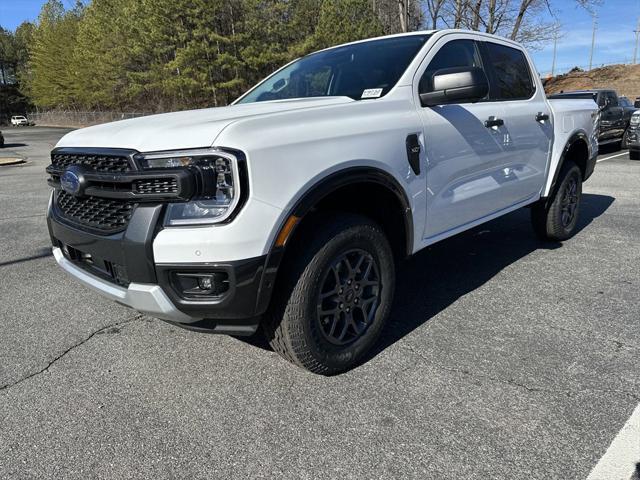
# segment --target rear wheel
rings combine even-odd
[[[563,166],[559,176],[557,185],[551,197],[540,201],[531,210],[532,223],[536,233],[541,239],[556,241],[569,239],[575,232],[580,208],[582,189],[582,173],[576,164],[568,160]]]
[[[319,217],[308,224],[313,226],[296,239],[296,245],[287,257],[294,260],[284,267],[274,303],[264,323],[265,333],[273,349],[287,360],[312,372],[327,375],[339,373],[354,367],[376,342],[389,314],[393,297],[395,279],[393,255],[388,241],[380,227],[365,217],[348,214],[336,214],[331,217]]]

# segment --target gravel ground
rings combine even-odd
[[[36,127],[4,130],[7,146],[0,156],[17,154],[27,158],[27,164],[0,169],[0,478],[426,478],[585,479],[640,401],[640,194],[640,163],[622,155],[600,162],[586,186],[579,234],[563,244],[543,244],[534,239],[526,210],[519,211],[428,248],[402,266],[392,322],[370,360],[347,374],[329,378],[314,376],[284,362],[259,341],[247,342],[228,337],[193,333],[141,315],[96,296],[62,273],[51,256],[44,214],[49,192],[44,173],[50,149],[66,130]]]

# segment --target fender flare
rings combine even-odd
[[[587,134],[584,130],[577,130],[568,138],[566,142],[557,165],[553,174],[553,178],[549,188],[548,194],[545,198],[549,198],[556,185],[559,173],[563,166],[567,156],[567,154],[571,147],[578,141],[582,141],[586,144],[589,157],[587,160],[587,165],[591,157],[589,138]],[[589,176],[586,172],[585,179]]]
[[[411,205],[404,190],[398,181],[389,173],[375,167],[350,167],[333,173],[314,184],[306,191],[289,212],[278,229],[280,233],[288,217],[292,215],[302,218],[311,211],[313,207],[326,197],[340,188],[348,185],[360,183],[374,183],[386,188],[396,196],[402,206],[404,223],[406,234],[406,254],[411,255],[413,246],[413,221]],[[275,238],[270,248],[274,249]]]
[[[400,184],[390,173],[375,167],[350,167],[335,172],[320,180],[307,189],[304,193],[287,212],[276,229],[268,251],[256,306],[257,314],[264,313],[268,307],[280,265],[284,257],[287,245],[277,247],[276,242],[280,233],[285,227],[289,218],[293,216],[303,219],[319,202],[335,191],[345,186],[360,183],[373,183],[385,187],[397,197],[402,207],[406,241],[405,249],[407,257],[413,253],[413,219],[411,205],[405,191]],[[301,221],[297,221],[287,236],[293,236]]]

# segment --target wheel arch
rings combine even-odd
[[[556,186],[559,174],[565,163],[570,160],[575,162],[581,170],[583,181],[587,179],[593,171],[596,156],[590,152],[589,143],[589,138],[587,134],[584,130],[577,130],[566,141],[558,162],[552,174],[552,181],[545,190],[544,198],[548,198],[552,193]]]
[[[330,174],[309,187],[305,192],[285,214],[276,229],[269,248],[256,311],[264,312],[268,307],[273,289],[278,281],[277,273],[300,232],[313,220],[313,215],[316,211],[335,208],[343,199],[353,196],[354,204],[338,209],[342,211],[367,214],[379,223],[388,236],[395,254],[402,259],[413,254],[414,230],[411,204],[403,187],[390,173],[375,167],[349,167]],[[362,207],[370,201],[370,207],[364,211]],[[382,207],[378,214],[373,213],[376,207]],[[371,193],[372,197],[366,198],[362,195]],[[384,213],[394,213],[389,216]]]

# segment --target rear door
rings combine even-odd
[[[553,139],[552,115],[543,90],[535,80],[528,58],[523,50],[509,43],[497,41],[480,41],[484,64],[490,73],[490,99],[501,103],[504,109],[504,156],[501,198],[504,206],[511,206],[537,197],[545,185],[546,171]]]

